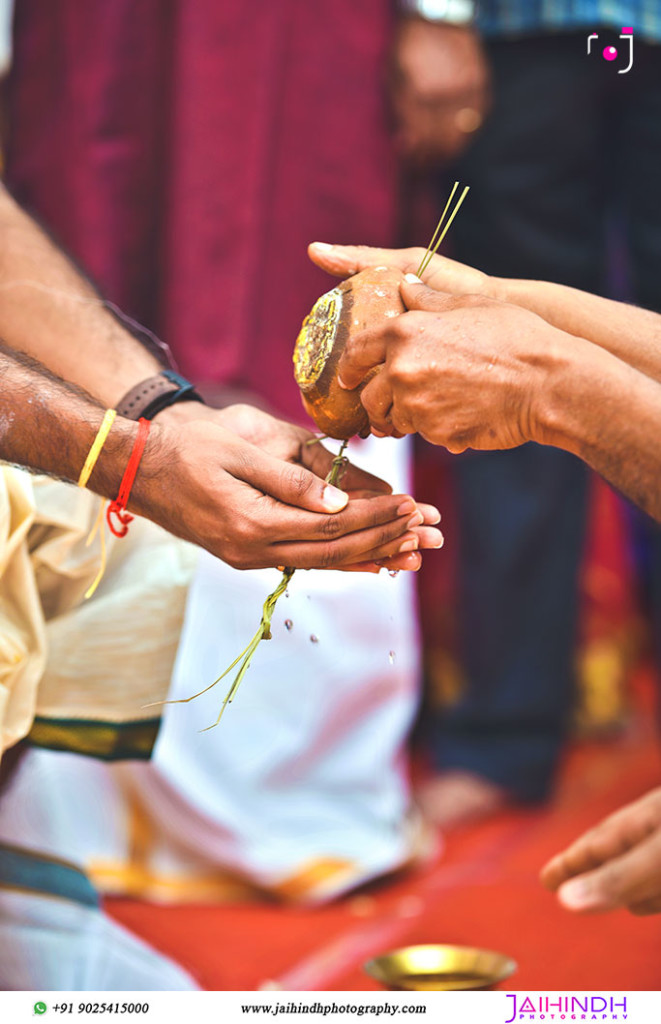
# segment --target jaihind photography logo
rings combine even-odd
[[[503,1024],[513,1024],[520,1021],[623,1021],[628,1019],[628,1005],[626,996],[619,997],[593,994],[575,995],[561,995],[557,993],[552,995],[528,996],[521,994],[506,994],[508,1015]]]
[[[602,48],[595,44],[593,49],[593,42],[599,40],[599,34],[594,32],[587,36],[587,52],[588,56],[595,56],[599,53],[606,62],[613,63],[618,59],[619,53],[618,47],[611,44],[607,45]],[[626,42],[626,47],[619,48],[626,51],[623,59],[627,61],[626,66],[618,68],[617,74],[629,73],[633,65],[633,27],[623,27],[618,38]]]

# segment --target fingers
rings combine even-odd
[[[373,494],[392,494],[392,488],[387,482],[360,468],[348,461],[341,478],[342,489],[347,492],[358,491]],[[301,450],[301,457],[306,468],[310,469],[316,476],[323,478],[327,476],[332,466],[334,455],[321,444],[317,443],[310,445],[303,444]]]
[[[308,246],[308,253],[313,262],[335,276],[346,277],[372,266],[387,266],[400,269],[404,273],[417,274],[425,252],[422,247],[394,250],[351,245],[347,246],[316,242]],[[497,291],[495,280],[482,272],[441,255],[435,254],[422,274],[424,282],[433,289],[456,295],[491,295]]]
[[[631,849],[643,841],[661,825],[661,810],[656,790],[642,799],[624,807],[584,834],[567,849],[547,863],[541,873],[541,883],[554,892],[567,880],[595,869]]]
[[[392,572],[399,571],[418,571],[422,564],[422,557],[419,552],[412,552],[393,556],[382,560],[378,563],[379,567]]]
[[[417,283],[401,282],[400,289],[403,301],[409,311],[389,320],[373,323],[365,328],[350,335],[338,363],[337,373],[340,386],[347,389],[356,388],[363,382],[371,370],[386,363],[390,355],[407,342],[411,342],[417,332],[424,334],[425,326],[429,327],[427,318],[418,316],[418,312],[447,312],[460,306],[466,306],[478,301],[468,297],[459,298],[426,287],[413,275],[409,276]],[[434,329],[438,330],[438,325],[434,324]]]
[[[630,912],[638,916],[645,916],[658,913],[661,913],[661,895],[653,899],[631,904],[628,908]]]
[[[405,273],[409,271],[414,272],[420,264],[425,250],[419,247],[397,250],[351,245],[335,245],[323,242],[313,242],[308,248],[308,255],[314,263],[329,273],[341,277],[349,276],[369,267],[378,266],[387,266],[401,269]]]
[[[426,525],[435,525],[441,522],[441,513],[435,506],[424,503],[417,502],[417,509],[423,514],[423,523]]]
[[[394,531],[386,539],[403,534],[407,529],[420,525],[420,515],[412,498],[400,495],[352,499],[342,512],[330,515],[313,514],[303,510],[285,506],[268,496],[250,495],[250,502],[246,507],[246,519],[258,524],[260,535],[270,543],[309,541],[333,541],[351,534],[358,534],[366,530],[390,527]],[[363,553],[369,549],[363,546]]]
[[[661,898],[661,833],[657,832],[627,852],[596,869],[562,884],[557,896],[564,907],[577,912],[602,912],[628,905],[643,907]]]
[[[412,512],[417,510],[422,517],[420,520],[420,525],[434,526],[441,522],[441,515],[438,509],[434,506],[427,504],[418,502],[414,502],[414,499],[410,499],[414,504]],[[350,500],[353,501],[362,498],[369,499],[375,497],[374,492],[364,491],[350,491]]]
[[[354,533],[330,542],[292,542],[273,545],[272,550],[277,563],[299,568],[316,568],[320,569],[337,568],[353,565],[358,562],[379,561],[394,555],[417,550],[419,542],[414,533],[401,530],[401,524],[391,523],[384,526]]]
[[[372,432],[378,436],[391,436],[394,432],[395,428],[391,418],[391,414],[393,403],[393,396],[392,389],[388,375],[382,372],[376,375],[361,392],[361,401],[368,415]]]
[[[337,568],[365,561],[381,561],[396,555],[417,551],[422,548],[440,548],[443,543],[442,533],[433,527],[423,525],[423,514],[417,510],[410,512],[396,520],[383,523],[339,536],[336,525],[351,509],[337,516],[327,517],[327,522],[335,527],[335,535],[332,540],[324,539],[311,542],[295,541],[274,544],[276,563],[303,568]],[[374,499],[366,504],[372,505],[387,499]]]
[[[358,387],[372,369],[385,363],[390,337],[390,330],[382,324],[375,328],[362,330],[349,338],[338,363],[337,373],[340,386],[346,389],[352,389]]]
[[[408,275],[407,280],[400,283],[400,292],[406,308],[411,311],[419,310],[433,312],[444,312],[457,306],[458,302],[457,297],[445,292],[427,286],[414,275]],[[463,305],[466,299],[461,299]]]
[[[324,479],[304,467],[280,460],[264,452],[255,446],[244,444],[233,451],[225,467],[237,478],[246,482],[285,505],[318,513],[336,513],[345,508],[349,500],[348,494],[342,490],[326,483]]]
[[[351,572],[364,572],[379,573],[383,568],[393,573],[401,571],[411,571],[415,572],[419,570],[422,564],[422,556],[416,551],[388,557],[377,562],[363,562],[341,567],[340,571]]]

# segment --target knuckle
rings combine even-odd
[[[598,887],[602,894],[609,900],[613,902],[618,902],[625,896],[627,887],[627,879],[625,873],[619,864],[613,863],[607,865],[601,870],[599,880]]]
[[[486,304],[486,301],[484,297],[476,294],[468,294],[457,297],[453,304],[454,308],[458,308],[462,309],[467,308],[474,308],[478,306],[482,306]]]
[[[388,373],[392,381],[401,384],[408,382],[415,374],[414,369],[406,358],[399,356],[394,356],[388,368]]]
[[[238,551],[245,551],[245,548],[254,540],[256,531],[254,525],[248,517],[244,516],[238,516],[233,523],[231,532],[233,544],[238,545]]]
[[[364,372],[366,360],[363,343],[355,339],[349,339],[347,342],[339,364],[339,368],[346,383],[346,376],[354,377]]]
[[[599,864],[601,859],[600,854],[600,841],[602,832],[596,827],[589,830],[582,838],[579,845],[572,848],[572,852],[581,857],[586,858],[590,864],[595,865]]]
[[[290,493],[295,500],[297,502],[304,498],[311,488],[312,482],[312,478],[306,473],[297,467],[293,466],[287,466],[282,469],[282,483],[287,493]]]
[[[332,540],[338,537],[342,531],[342,524],[337,515],[328,515],[330,516],[325,516],[320,524],[320,531],[322,536],[328,539]]]
[[[402,532],[401,528],[398,523],[393,523],[382,526],[378,531],[376,542],[374,546],[377,548],[385,547],[399,537]]]
[[[406,312],[392,318],[388,321],[387,330],[390,337],[397,342],[401,343],[409,337],[415,327],[416,321],[416,314],[413,312]]]
[[[340,560],[340,553],[334,545],[330,544],[321,545],[319,552],[318,563],[321,568],[331,568],[337,564]]]
[[[426,253],[426,250],[419,246],[410,248],[407,251],[407,256],[416,267],[420,266],[422,260]]]

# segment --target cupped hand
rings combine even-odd
[[[278,458],[303,466],[324,479],[328,476],[335,456],[308,430],[290,422],[279,419],[247,403],[239,403],[220,410],[207,409],[208,417]],[[393,489],[387,482],[348,461],[339,482],[351,499],[372,497],[378,494],[391,494]],[[342,565],[343,571],[365,571],[378,572],[380,568],[417,571],[422,565],[422,555],[416,550],[379,559],[379,563],[363,561],[355,565]],[[420,548],[427,547],[431,539],[436,547],[438,540],[437,531],[431,536],[423,527],[438,524],[441,516],[435,507],[416,501],[416,507],[422,515],[421,526],[411,528],[418,537]]]
[[[541,882],[557,895],[560,903],[568,910],[585,913],[608,911],[623,907],[638,915],[646,915],[661,912],[661,787],[617,812],[583,835],[566,850],[552,859],[541,871]]]
[[[319,445],[306,446],[288,425],[261,412],[262,426],[282,435],[269,443],[281,449],[277,457],[219,425],[210,414],[198,413],[198,418],[167,418],[154,426],[134,489],[133,507],[175,534],[204,547],[237,569],[285,565],[297,568],[364,568],[379,569],[377,563],[394,558],[400,560],[392,567],[416,568],[420,550],[442,545],[442,535],[433,525],[441,516],[430,506],[418,506],[409,495],[390,495],[388,486],[360,470],[352,472],[352,494],[331,486],[309,468],[310,463],[327,470],[334,456],[314,451]],[[293,462],[281,457],[287,447]]]
[[[323,242],[312,242],[307,249],[311,261],[332,275],[346,278],[372,266],[385,266],[397,268],[406,274],[416,274],[426,251],[421,247],[391,249],[352,245],[340,245]],[[471,267],[440,255],[434,255],[421,278],[427,286],[436,290],[455,295],[478,294],[498,297],[499,280]]]

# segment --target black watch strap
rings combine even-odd
[[[204,401],[195,390],[193,384],[174,371],[166,369],[160,373],[141,382],[129,391],[121,400],[117,406],[117,414],[125,418],[135,420],[142,418],[151,420],[159,413],[172,405],[182,401]]]

